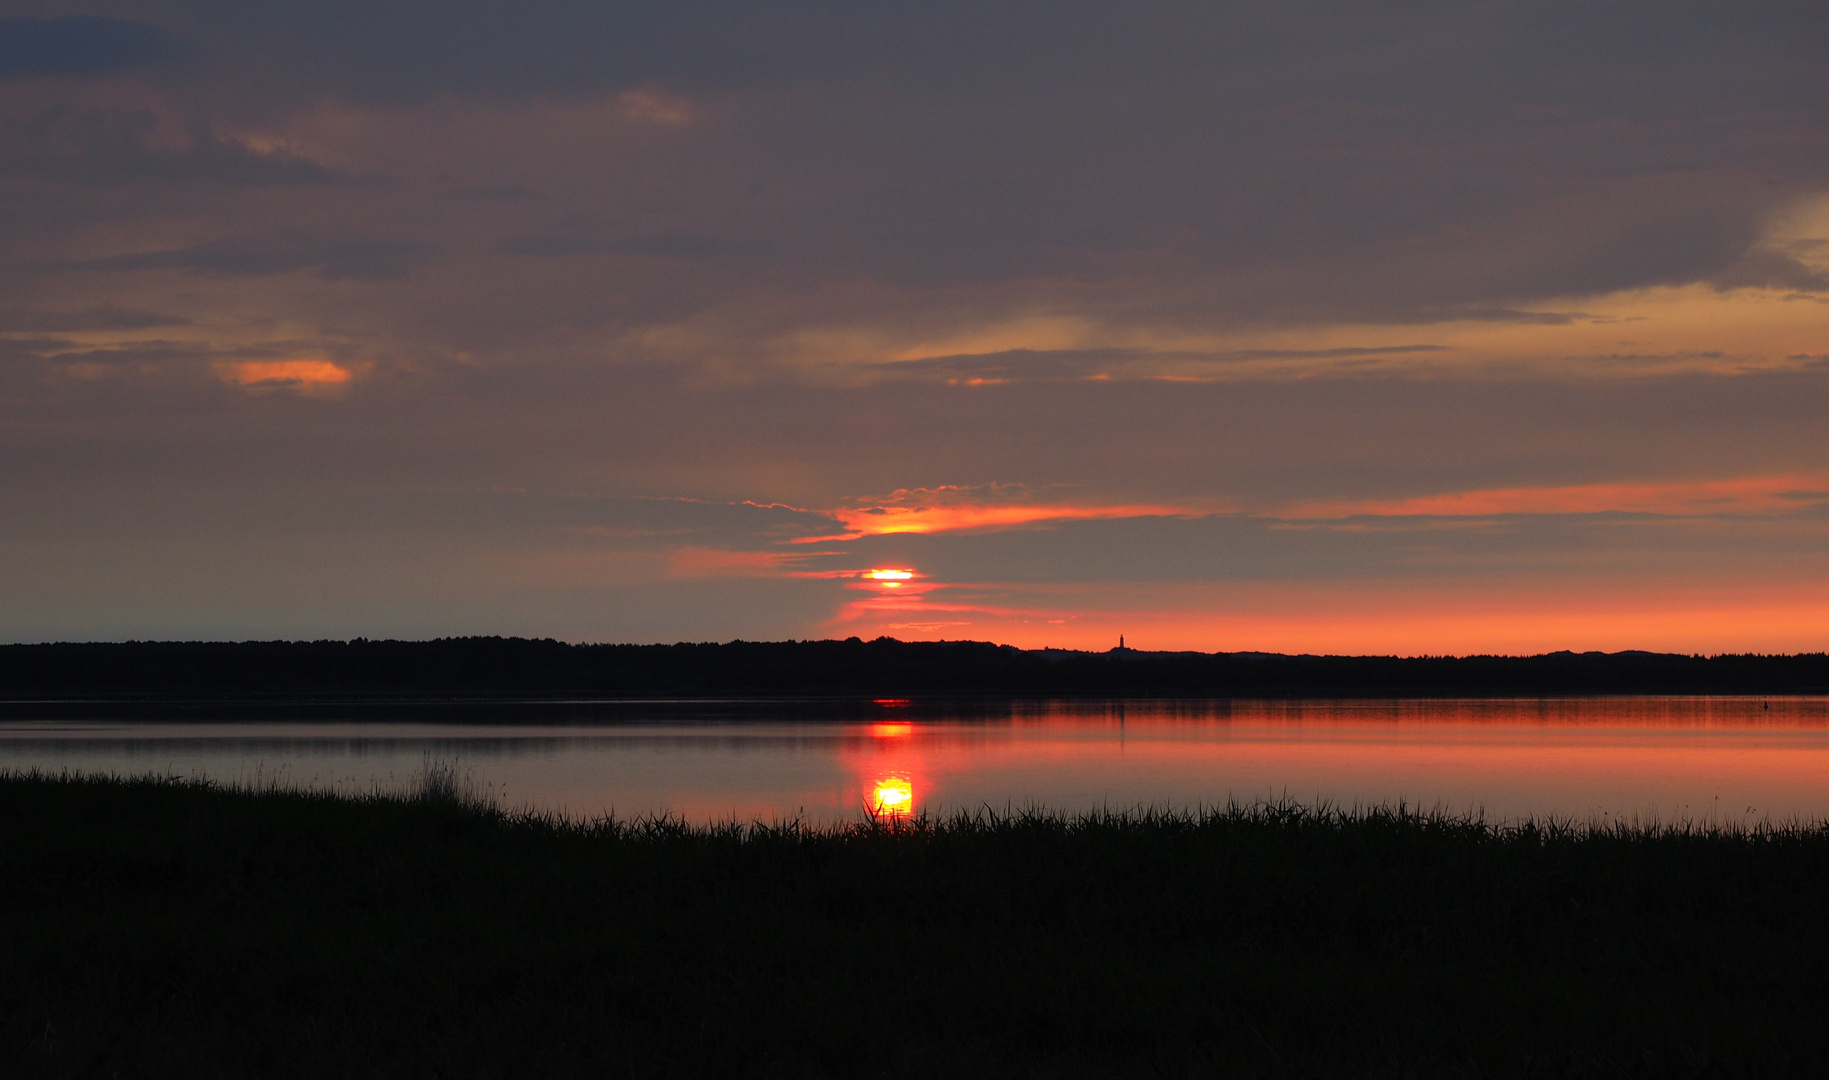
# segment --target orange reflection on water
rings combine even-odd
[[[918,786],[923,809],[945,815],[960,808],[1202,806],[1285,798],[1344,807],[1398,805],[1486,815],[1497,822],[1537,818],[1745,822],[1829,817],[1829,703],[1822,699],[1600,699],[1060,704],[1016,706],[998,717],[914,720],[907,735],[853,739],[841,749],[867,814],[912,814]],[[873,736],[888,725],[870,724],[862,729]]]

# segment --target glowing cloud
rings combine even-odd
[[[977,530],[990,531],[1061,521],[1109,519],[1156,516],[1196,517],[1200,512],[1183,507],[1154,504],[1100,505],[1029,502],[1020,490],[991,485],[981,488],[944,486],[933,488],[899,490],[887,498],[864,505],[826,511],[848,531],[839,535],[801,538],[795,543],[810,543],[898,534],[926,534]]]
[[[1035,505],[980,505],[877,507],[834,511],[834,516],[856,536],[947,532],[968,530],[1008,528],[1054,521],[1104,519],[1149,516],[1185,516],[1187,511],[1173,507],[1138,505],[1111,506]]]
[[[225,362],[214,365],[218,377],[232,384],[255,390],[277,389],[312,390],[340,389],[354,378],[351,370],[326,360],[300,359],[296,360],[248,361]]]

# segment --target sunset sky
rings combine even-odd
[[[1829,632],[1829,3],[1801,2],[1171,3],[320,0],[0,3],[0,640],[501,635],[635,642],[895,635],[1076,647],[1414,654],[1576,650],[1823,651]]]

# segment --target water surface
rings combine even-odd
[[[469,707],[465,722],[324,719],[187,722],[102,719],[0,722],[0,768],[162,774],[364,791],[409,785],[429,761],[452,763],[508,806],[555,810],[578,816],[672,813],[694,820],[855,819],[866,811],[1166,806],[1190,807],[1279,798],[1353,806],[1395,803],[1518,818],[1705,820],[1829,819],[1829,698],[1609,698],[1529,700],[1183,701],[1028,702],[935,706],[887,700],[849,705],[625,703],[608,710],[613,719],[541,723],[539,707],[513,709],[516,723],[491,722]]]

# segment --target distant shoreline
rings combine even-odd
[[[811,708],[862,699],[1161,698],[1544,697],[1610,695],[1805,695],[1829,693],[1829,654],[1693,656],[1637,652],[1448,657],[1313,656],[1252,653],[1026,650],[980,642],[904,642],[891,639],[656,645],[571,644],[545,639],[474,637],[418,641],[56,643],[0,645],[0,715],[81,714],[90,708],[205,709],[232,705],[268,709],[333,705],[402,709],[524,705],[545,714],[568,705],[587,709],[679,701],[750,703],[793,701]]]

